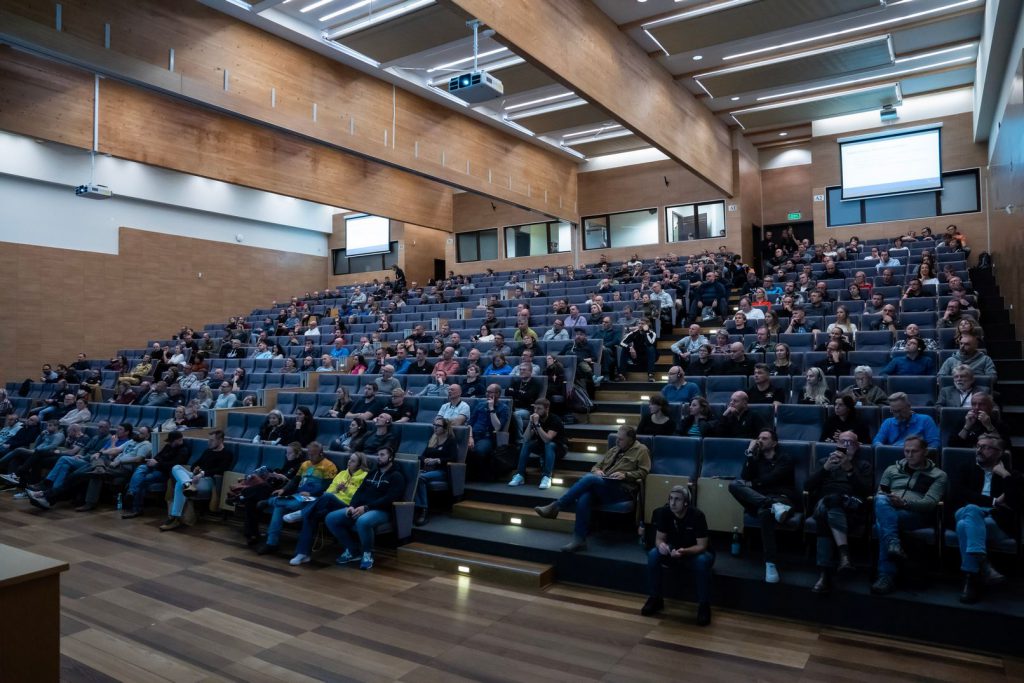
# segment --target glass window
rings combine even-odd
[[[722,201],[666,207],[666,233],[668,242],[676,242],[721,237],[725,237],[725,205]]]
[[[831,227],[939,216],[980,211],[980,182],[978,169],[943,173],[943,189],[937,192],[925,192],[848,201],[841,201],[841,187],[827,188],[827,225]]]
[[[332,249],[333,265],[333,274],[336,275],[349,274],[348,260],[345,249]]]
[[[649,245],[658,243],[658,209],[644,209],[634,211],[588,217],[584,219],[584,249],[597,249]]]
[[[827,200],[828,226],[836,226],[853,225],[862,223],[862,202],[858,200],[842,201],[841,196],[841,187],[834,187],[827,190]]]
[[[979,199],[979,180],[977,172],[973,171],[946,174],[943,178],[943,189],[939,192],[940,210],[943,215],[949,214],[975,212],[980,211]]]
[[[506,251],[506,256],[510,258],[566,252],[572,251],[571,223],[562,222],[545,222],[505,227]]]
[[[584,249],[601,249],[610,247],[610,241],[608,231],[608,216],[597,216],[584,219]]]
[[[872,198],[864,201],[864,219],[866,223],[881,222],[910,219],[936,215],[936,192],[923,192],[919,193]]]
[[[392,241],[389,245],[389,251],[382,253],[349,257],[345,249],[338,249],[332,250],[333,266],[333,275],[382,271],[389,269],[398,262],[398,241]]]
[[[497,228],[456,234],[457,256],[457,262],[471,262],[485,260],[494,260],[498,259],[497,246]]]

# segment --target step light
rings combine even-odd
[[[511,517],[509,521],[511,525],[522,525],[522,519],[519,517]]]
[[[650,400],[650,395],[641,395],[640,398],[640,400]]]
[[[457,569],[458,573],[467,575],[470,574],[470,567],[465,565],[458,565]]]
[[[593,445],[588,445],[587,447],[587,451],[590,452],[597,452],[597,446]]]
[[[616,423],[619,424],[625,424],[626,422],[625,418],[616,418]]]
[[[560,486],[564,484],[564,480],[561,478],[552,478],[552,484]]]

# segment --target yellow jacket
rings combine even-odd
[[[366,470],[359,469],[353,474],[346,468],[339,473],[332,481],[325,493],[333,494],[340,500],[347,505],[350,503],[355,493],[365,478],[367,474]]]

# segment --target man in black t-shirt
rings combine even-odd
[[[655,511],[653,521],[656,531],[655,547],[648,552],[647,571],[650,596],[641,610],[643,617],[659,613],[664,608],[662,569],[667,568],[675,571],[686,570],[692,572],[695,581],[698,606],[697,621],[698,626],[708,626],[711,620],[710,601],[711,578],[715,557],[714,551],[709,547],[709,534],[705,515],[691,504],[691,494],[686,486],[674,486],[670,491],[667,505]]]
[[[544,398],[538,398],[534,404],[534,411],[529,417],[525,424],[517,471],[508,486],[522,486],[525,482],[526,466],[531,452],[540,455],[542,463],[542,477],[538,488],[546,489],[551,487],[551,476],[556,458],[564,454],[566,449],[564,424],[558,417],[550,413],[550,402]]]
[[[772,385],[768,366],[763,363],[757,363],[754,368],[753,379],[750,385],[745,391],[748,397],[748,404],[768,404],[776,406],[786,402],[785,390],[779,389]]]

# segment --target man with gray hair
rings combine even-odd
[[[669,492],[667,504],[654,512],[652,523],[656,530],[655,547],[648,552],[647,569],[649,597],[640,611],[643,616],[651,616],[664,609],[663,592],[663,569],[669,569],[675,575],[685,571],[691,572],[695,583],[698,606],[697,626],[708,626],[711,620],[710,599],[712,571],[716,555],[709,545],[708,525],[704,514],[692,504],[690,489],[676,484]]]
[[[395,367],[390,364],[385,364],[381,369],[381,375],[373,382],[376,386],[378,394],[385,395],[390,395],[393,390],[401,387],[400,381],[394,377],[395,371]]]
[[[913,412],[910,400],[905,392],[897,392],[889,395],[889,405],[892,416],[883,421],[873,441],[874,446],[903,446],[905,440],[911,435],[916,435],[924,439],[928,448],[940,449],[940,435],[938,427],[930,416]]]

